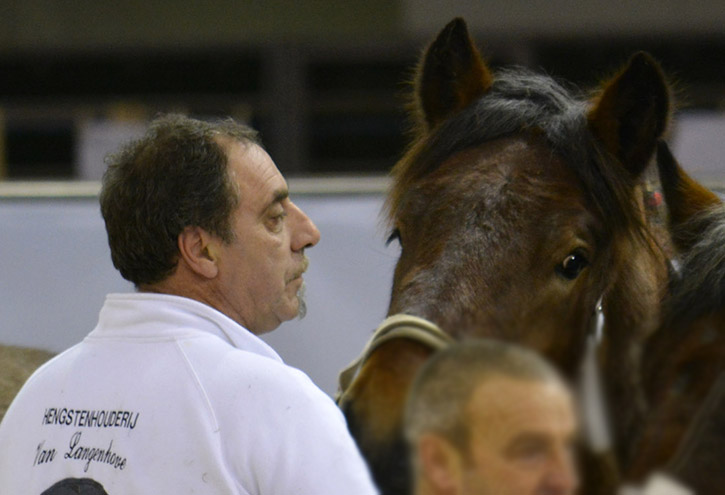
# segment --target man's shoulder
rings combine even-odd
[[[189,360],[202,385],[210,396],[212,401],[223,407],[243,406],[247,409],[275,407],[283,401],[290,405],[310,407],[313,411],[319,408],[338,410],[330,398],[302,371],[286,364],[280,360],[246,350],[212,343],[208,349],[190,349]]]
[[[207,365],[211,365],[211,370],[219,379],[229,383],[244,383],[251,386],[265,387],[269,390],[275,389],[281,392],[289,388],[293,391],[304,390],[308,388],[319,390],[304,372],[286,364],[282,361],[269,356],[259,354],[249,350],[226,346],[213,345],[205,359]]]

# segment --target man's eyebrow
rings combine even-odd
[[[274,205],[282,202],[289,197],[289,191],[286,189],[279,189],[274,192],[271,200],[267,204],[264,209],[265,212]]]
[[[555,440],[549,433],[533,430],[522,432],[513,437],[506,445],[504,450],[509,453],[518,448],[533,445],[547,445],[557,440]],[[573,432],[565,436],[565,441],[572,444],[575,443],[578,437],[578,432]]]
[[[549,437],[548,433],[532,430],[530,431],[525,431],[521,432],[511,439],[511,444],[522,442],[539,441],[548,441]]]
[[[289,196],[289,190],[285,189],[281,189],[274,192],[274,198],[273,202],[280,202],[288,198]]]
[[[551,440],[547,434],[534,431],[526,431],[518,434],[507,443],[504,449],[504,451],[510,454],[522,447],[534,445],[547,445]]]

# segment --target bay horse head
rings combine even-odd
[[[641,345],[658,325],[660,302],[668,280],[667,259],[647,221],[642,199],[642,176],[669,119],[669,88],[657,63],[648,54],[638,53],[592,96],[583,97],[549,77],[517,68],[495,72],[484,63],[461,18],[449,22],[425,52],[418,67],[411,114],[416,120],[411,146],[392,171],[393,181],[386,203],[392,238],[401,242],[401,256],[395,268],[389,314],[410,314],[434,323],[453,338],[488,337],[517,343],[537,350],[554,362],[567,376],[574,376],[581,360],[594,308],[601,297],[606,326],[599,351],[619,455],[627,457],[627,439],[643,408],[638,380]],[[401,464],[401,413],[410,380],[432,351],[429,346],[405,338],[388,340],[368,356],[341,402],[351,429],[385,493],[406,493],[407,474]]]

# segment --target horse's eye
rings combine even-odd
[[[556,267],[556,272],[563,277],[570,280],[574,279],[579,275],[581,271],[589,265],[589,261],[580,253],[575,252],[568,255],[561,264]]]
[[[395,228],[391,233],[386,241],[386,246],[387,246],[391,243],[396,240],[400,243],[401,243],[401,239],[400,232],[398,228]]]

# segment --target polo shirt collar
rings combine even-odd
[[[100,313],[98,325],[87,338],[118,337],[140,339],[151,339],[176,338],[186,335],[190,336],[198,332],[205,332],[218,336],[234,347],[283,362],[281,357],[263,340],[219,311],[201,302],[181,296],[144,292],[108,294]]]

